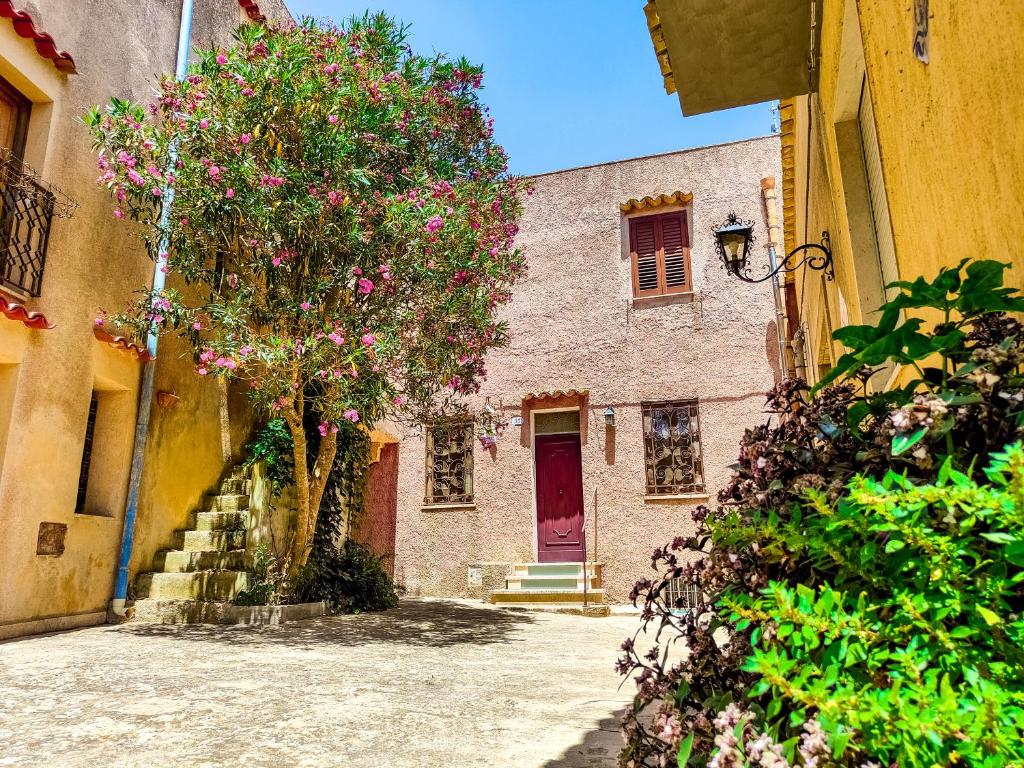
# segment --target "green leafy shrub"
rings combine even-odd
[[[282,585],[284,580],[279,561],[277,557],[266,543],[260,543],[254,552],[252,562],[247,570],[248,577],[246,589],[238,593],[233,601],[235,605],[250,606],[272,605],[287,601],[282,594]]]
[[[394,584],[384,565],[384,558],[374,554],[366,545],[348,539],[341,546],[320,552],[311,557],[298,589],[303,601],[327,600],[334,611],[342,613],[355,613],[384,610],[397,606],[398,598]]]
[[[879,325],[848,327],[836,333],[850,350],[810,396],[801,382],[785,382],[772,392],[767,406],[777,419],[746,432],[732,482],[720,493],[718,511],[697,510],[698,534],[677,539],[654,553],[652,563],[661,578],[637,583],[633,600],[643,605],[644,626],[656,625],[658,646],[644,654],[633,637],[625,642],[619,671],[636,677],[637,695],[624,721],[626,744],[619,761],[630,766],[845,765],[1022,765],[1024,662],[1020,651],[1022,610],[1020,441],[1024,424],[1023,333],[1012,313],[1024,312],[1024,299],[1002,285],[1005,264],[978,262],[943,270],[936,280],[898,283],[900,295],[882,307]],[[895,363],[911,374],[906,385],[878,394],[867,387],[877,365]],[[699,586],[697,608],[681,616],[667,596],[674,578]],[[670,650],[680,642],[690,650],[681,662]],[[940,320],[927,330],[917,311]]]
[[[246,445],[247,458],[245,464],[248,468],[262,461],[265,468],[267,478],[271,485],[271,490],[276,494],[294,482],[294,460],[292,435],[284,418],[276,417],[267,422]]]

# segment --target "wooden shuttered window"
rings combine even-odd
[[[690,269],[690,253],[686,212],[681,211],[658,215],[629,219],[633,291],[634,297],[646,297],[691,292],[692,288]]]

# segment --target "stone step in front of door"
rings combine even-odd
[[[154,570],[171,573],[181,573],[197,571],[218,570],[244,570],[245,565],[244,558],[245,551],[240,549],[225,551],[214,550],[198,551],[165,550],[158,552],[154,560]]]
[[[578,562],[558,562],[554,563],[513,563],[508,578],[512,580],[532,579],[537,578],[545,579],[550,578],[574,578],[580,582],[581,588],[584,570],[584,563]],[[586,572],[596,586],[600,586],[602,564],[589,560],[585,565]]]
[[[583,578],[581,574],[568,576],[554,575],[538,575],[517,577],[516,575],[509,576],[506,580],[506,589],[531,590],[578,589],[583,590]],[[591,575],[587,585],[589,589],[596,589],[601,587],[599,577]]]
[[[493,604],[500,605],[560,604],[577,605],[584,605],[584,593],[582,589],[566,590],[562,589],[546,590],[535,590],[501,589],[491,592],[490,599]],[[586,597],[586,604],[600,604],[604,602],[605,594],[603,589],[587,590]]]
[[[136,583],[139,598],[153,598],[187,600],[222,601],[231,600],[247,586],[247,574],[241,571],[219,570],[180,573],[146,573],[139,576]]]

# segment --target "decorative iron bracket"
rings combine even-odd
[[[828,230],[822,232],[820,243],[808,243],[798,246],[788,253],[779,263],[776,268],[759,278],[751,277],[749,267],[742,270],[729,270],[738,278],[749,283],[759,283],[770,279],[781,272],[792,272],[805,265],[810,269],[823,272],[827,280],[832,281],[834,277],[833,259],[830,247],[830,238]],[[795,256],[804,251],[808,252],[802,259],[795,263],[790,263]]]

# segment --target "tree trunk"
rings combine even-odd
[[[293,412],[285,415],[293,440],[293,453],[295,470],[296,512],[292,542],[290,550],[287,577],[289,582],[294,584],[296,578],[308,561],[321,505],[332,465],[337,451],[337,434],[329,433],[321,439],[316,459],[310,472],[307,462],[307,444],[301,416]]]

